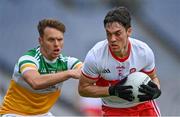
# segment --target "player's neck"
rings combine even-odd
[[[114,53],[118,58],[124,58],[128,56],[128,46],[125,46],[124,48],[119,51]]]
[[[40,47],[40,51],[43,56],[43,58],[47,61],[45,62],[52,63],[56,62],[57,58],[52,58],[48,57],[48,56],[45,51],[41,48]]]

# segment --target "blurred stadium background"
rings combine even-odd
[[[0,0],[0,102],[1,102],[6,91],[13,71],[14,64],[23,53],[31,48],[38,46],[38,33],[36,28],[38,21],[44,18],[55,18],[64,22],[67,28],[67,32],[65,34],[65,47],[63,53],[70,56],[74,56],[83,61],[88,50],[98,41],[102,40],[106,37],[103,26],[103,20],[106,13],[109,9],[115,6],[123,5],[129,8],[133,16],[132,21],[133,33],[132,37],[145,41],[153,50],[155,54],[158,73],[161,82],[162,96],[157,101],[163,116],[180,116],[180,95],[179,91],[180,87],[180,33],[178,28],[180,27],[180,0]],[[72,80],[64,82],[62,95],[56,104],[51,110],[54,115],[59,116],[79,116],[83,115],[80,105],[79,96],[77,90],[78,81]]]

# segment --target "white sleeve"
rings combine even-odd
[[[93,51],[94,50],[90,50],[87,55],[85,59],[84,64],[82,69],[82,73],[87,77],[92,78],[98,78],[99,74],[98,70],[97,61],[96,57]]]
[[[145,72],[150,72],[154,70],[155,66],[155,59],[154,54],[152,50],[149,46],[147,46],[146,53],[146,65],[144,69],[142,70]]]
[[[77,66],[82,64],[82,62],[78,59],[73,57],[69,57],[67,58],[68,60],[68,64],[67,62],[68,69],[73,69],[77,67]]]
[[[18,60],[18,64],[19,72],[23,74],[25,71],[30,70],[38,70],[39,66],[39,64],[37,60],[33,57],[28,55],[25,55],[19,58],[21,59]]]

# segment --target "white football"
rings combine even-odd
[[[135,98],[133,102],[139,102],[139,98],[138,100],[137,95],[141,94],[143,93],[139,92],[139,88],[141,84],[145,84],[146,85],[151,79],[148,75],[142,72],[136,72],[129,74],[127,78],[127,80],[124,85],[131,85],[133,87],[132,92],[133,90],[133,94]]]

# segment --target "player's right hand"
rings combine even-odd
[[[71,77],[74,79],[79,79],[81,75],[81,69],[80,68],[76,68],[78,69],[69,70],[71,73]]]
[[[134,98],[133,93],[131,89],[134,87],[130,86],[124,86],[122,85],[126,82],[127,78],[122,79],[120,82],[119,82],[113,86],[110,86],[109,89],[109,95],[112,96],[117,96],[121,98],[129,101],[133,101],[135,97]]]

